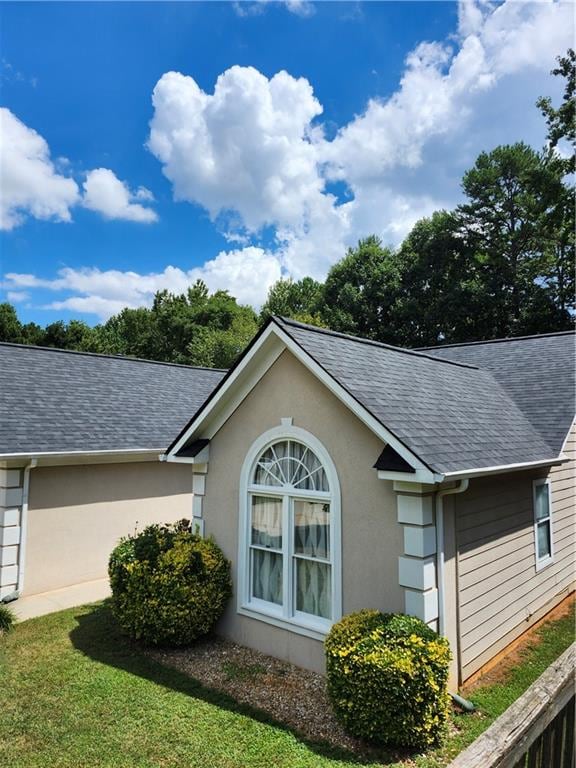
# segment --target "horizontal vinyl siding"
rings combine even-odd
[[[576,431],[573,427],[565,448],[571,462],[550,470],[553,525],[553,563],[536,572],[532,483],[535,478],[546,476],[545,472],[520,472],[472,481],[467,492],[455,498],[458,572],[459,643],[462,680],[466,679],[503,648],[503,638],[508,643],[527,629],[546,608],[550,608],[570,591],[574,582],[574,550],[575,540],[574,517],[576,454]]]

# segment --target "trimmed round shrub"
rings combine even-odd
[[[0,602],[0,635],[9,632],[13,627],[15,623],[15,617],[13,611],[6,605]]]
[[[365,610],[347,616],[333,626],[325,641],[328,690],[335,713],[350,734],[382,744],[418,748],[426,748],[440,741],[446,726],[449,709],[448,681],[450,654],[448,641],[441,637],[418,618],[397,614],[385,614],[372,610]]]
[[[112,610],[122,630],[131,637],[150,645],[173,646],[184,646],[210,631],[223,612],[232,590],[229,562],[212,538],[205,539],[191,532],[188,521],[184,520],[176,524],[148,526],[140,533],[122,539],[113,551],[109,561],[109,574],[112,593]]]

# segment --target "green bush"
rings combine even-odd
[[[109,562],[109,573],[112,592],[112,609],[122,629],[131,637],[152,645],[183,646],[208,633],[222,614],[232,591],[229,562],[212,539],[205,539],[191,532],[187,520],[171,525],[151,525],[138,534],[121,539],[111,555]]]
[[[346,616],[333,626],[325,641],[326,664],[329,695],[337,717],[351,734],[383,744],[419,748],[429,747],[440,740],[445,729],[449,710],[449,697],[447,691],[450,655],[448,640],[438,635],[419,619],[405,615],[385,614],[370,609]]]
[[[11,630],[16,620],[13,611],[6,605],[0,602],[0,635],[4,634]]]

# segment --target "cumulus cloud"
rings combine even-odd
[[[387,243],[398,244],[420,217],[460,202],[459,180],[481,150],[522,139],[536,146],[544,143],[545,125],[534,104],[540,94],[560,97],[561,83],[548,75],[556,60],[572,43],[572,7],[570,3],[466,0],[459,5],[458,27],[448,39],[420,43],[408,55],[395,93],[373,96],[364,109],[330,139],[322,131],[322,107],[309,82],[283,71],[269,78],[252,67],[233,66],[218,77],[212,93],[202,89],[191,76],[176,72],[164,73],[154,88],[148,148],[157,158],[177,200],[201,205],[235,247],[188,271],[169,266],[157,275],[91,270],[63,270],[55,279],[36,286],[69,293],[50,305],[94,311],[103,318],[122,305],[145,306],[159,287],[179,292],[200,276],[211,289],[227,288],[242,301],[260,305],[269,286],[282,274],[321,278],[358,238],[375,233]],[[133,193],[112,174],[113,186],[121,191],[122,209],[138,206],[149,212],[145,189]],[[12,274],[11,290],[32,290],[34,277]]]
[[[100,168],[87,172],[82,196],[76,181],[62,172],[70,165],[65,157],[53,162],[49,147],[45,139],[21,121],[8,108],[0,108],[0,229],[11,230],[20,225],[29,217],[45,220],[68,222],[72,221],[72,209],[80,204],[87,208],[100,213],[107,219],[121,219],[138,222],[154,222],[158,218],[155,212],[145,205],[153,201],[153,194],[143,186],[132,192],[126,183],[119,180],[110,169]]]
[[[231,4],[235,12],[241,18],[263,15],[268,5],[275,0],[237,0]],[[309,0],[286,0],[282,4],[289,12],[302,17],[309,17],[315,13],[314,3]]]
[[[261,248],[249,246],[243,249],[222,252],[202,266],[186,270],[171,266],[158,273],[140,274],[134,271],[102,270],[95,268],[62,268],[54,279],[41,278],[29,273],[6,273],[2,286],[9,294],[18,294],[35,289],[42,289],[56,293],[71,294],[47,303],[43,308],[93,314],[104,320],[126,307],[150,306],[157,291],[165,289],[174,293],[183,293],[198,279],[203,280],[211,290],[229,290],[239,301],[257,307],[265,300],[268,290],[281,277],[281,268],[278,258]]]
[[[79,190],[75,181],[60,174],[51,159],[49,147],[43,137],[23,123],[8,108],[0,108],[0,229],[10,230],[22,223],[28,215],[43,220],[71,221],[70,209],[79,201]]]
[[[227,236],[254,240],[264,227],[274,228],[276,253],[287,272],[298,278],[307,273],[322,278],[331,264],[360,237],[374,232],[393,244],[400,241],[419,217],[458,201],[460,175],[490,143],[534,139],[530,132],[536,119],[543,139],[543,122],[532,105],[550,81],[549,72],[557,55],[571,44],[571,9],[569,4],[552,2],[526,3],[509,0],[497,6],[485,0],[460,2],[458,28],[448,40],[422,42],[408,54],[397,91],[387,98],[373,97],[363,112],[341,128],[331,141],[324,136],[321,122],[322,107],[307,80],[282,71],[269,79],[253,68],[235,66],[220,75],[211,94],[202,90],[191,76],[171,71],[160,78],[153,92],[154,111],[148,144],[172,184],[175,198],[202,205],[216,222],[228,222]],[[349,190],[346,198],[336,198],[329,185],[336,181]],[[508,114],[502,104],[514,104],[521,98],[521,110]],[[496,119],[490,112],[496,103],[501,110]]]
[[[151,202],[154,198],[150,191],[142,187],[135,191],[131,191],[126,183],[117,178],[113,171],[105,168],[98,168],[88,172],[83,187],[84,193],[82,203],[84,207],[101,214],[106,218],[148,223],[158,221],[157,214],[151,209],[142,205],[142,202]]]
[[[206,94],[191,77],[175,72],[166,73],[158,82],[153,93],[154,114],[150,127],[149,148],[162,163],[164,175],[172,182],[175,199],[200,203],[214,219],[230,210],[239,214],[245,227],[253,232],[268,224],[305,227],[311,207],[322,197],[324,184],[317,170],[316,148],[310,140],[311,122],[322,110],[309,82],[303,78],[295,79],[283,70],[270,79],[251,67],[234,66],[218,77],[213,94]]]

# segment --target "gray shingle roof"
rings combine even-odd
[[[0,343],[0,454],[140,449],[163,450],[203,402],[224,375],[223,371],[143,361],[137,359],[97,355]]]
[[[401,349],[304,325],[291,320],[276,318],[275,322],[368,411],[431,469],[443,473],[553,459],[559,454],[536,429],[520,406],[492,372],[474,365],[446,360],[437,355]]]
[[[558,454],[574,419],[575,389],[575,333],[569,332],[439,347],[422,350],[429,354],[449,360],[472,364],[489,371],[512,398],[535,428]]]

